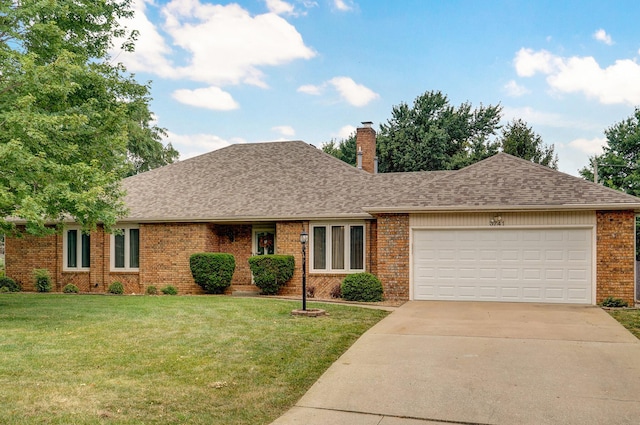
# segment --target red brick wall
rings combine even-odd
[[[633,306],[635,302],[634,288],[635,248],[635,213],[631,211],[600,211],[596,212],[597,220],[597,267],[596,276],[597,283],[596,302],[600,302],[605,298],[610,296],[623,299]]]
[[[234,254],[236,266],[232,280],[232,286],[247,285],[251,285],[252,278],[248,262],[248,258],[252,255],[252,225],[236,225],[234,226],[216,226],[215,231],[218,242],[218,247],[212,251]],[[229,288],[228,293],[232,292],[233,288]]]
[[[33,269],[48,269],[55,285],[58,272],[59,262],[56,260],[62,255],[58,253],[57,235],[53,235],[44,237],[38,237],[27,235],[19,238],[11,237],[5,237],[5,269],[6,275],[22,285],[23,291],[35,291],[35,287],[33,273]]]
[[[356,137],[356,153],[362,151],[362,169],[370,173],[374,173],[374,158],[376,154],[376,133],[374,129],[370,127],[361,127],[357,128]]]
[[[149,285],[156,286],[158,290],[168,285],[174,285],[180,294],[203,293],[202,289],[194,282],[190,271],[189,262],[190,255],[197,252],[204,252],[210,240],[209,233],[209,226],[205,223],[165,223],[161,224],[140,224],[140,258],[139,277],[140,287],[136,292],[143,293]],[[110,279],[115,279],[132,278],[132,273],[122,272],[124,273],[110,273]],[[136,281],[130,280],[124,286],[135,285]]]
[[[276,223],[276,246],[277,254],[286,255],[293,255],[295,264],[293,277],[285,286],[281,288],[279,293],[282,295],[302,295],[302,250],[300,240],[300,234],[303,229],[309,232],[308,223],[298,222],[282,222]],[[309,263],[309,251],[307,246],[307,284],[309,284]]]
[[[377,217],[377,275],[384,287],[384,298],[390,300],[409,300],[409,218],[408,214],[382,214]]]

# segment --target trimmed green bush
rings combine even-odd
[[[226,288],[230,286],[235,268],[235,259],[233,255],[228,253],[212,253],[195,253],[190,256],[190,269],[195,282],[204,289],[207,293],[223,293]]]
[[[295,264],[294,257],[290,255],[263,255],[250,257],[248,261],[254,280],[255,285],[261,289],[261,293],[267,295],[272,295],[277,293],[280,288],[293,276]]]
[[[161,292],[166,295],[176,295],[178,294],[178,290],[173,286],[171,285],[167,285],[161,289]]]
[[[147,287],[145,291],[147,295],[157,295],[158,293],[156,286],[151,285]]]
[[[19,283],[16,282],[12,279],[8,277],[4,276],[0,278],[0,290],[3,290],[3,292],[17,292],[21,291],[21,287]]]
[[[48,269],[34,269],[33,274],[35,282],[35,287],[38,292],[50,292],[52,288],[51,278]]]
[[[113,294],[120,295],[124,293],[124,287],[122,283],[116,281],[109,285],[108,290],[109,293]]]
[[[350,301],[369,302],[375,302],[382,301],[383,297],[383,287],[380,281],[375,275],[366,272],[347,275],[343,280],[341,287],[341,290],[343,299]]]
[[[610,296],[606,298],[601,302],[601,306],[606,307],[628,307],[628,303],[622,299],[620,298],[615,298]]]
[[[79,292],[79,288],[76,285],[72,284],[66,284],[63,289],[63,293],[77,293]]]

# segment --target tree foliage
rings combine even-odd
[[[377,142],[377,150],[380,172],[386,172],[458,169],[497,153],[498,145],[490,139],[499,128],[501,106],[483,106],[473,109],[470,103],[463,103],[457,108],[451,105],[447,96],[438,91],[430,91],[417,97],[412,106],[402,103],[393,107],[391,119],[385,124],[381,124]]]
[[[354,133],[346,139],[340,140],[339,142],[334,139],[322,145],[321,149],[325,152],[351,165],[356,166],[357,159],[356,156],[356,134]]]
[[[593,163],[597,162],[598,176],[598,182],[608,187],[621,190],[635,196],[640,196],[640,108],[636,108],[633,115],[607,128],[604,133],[607,139],[603,154],[590,157],[590,165],[581,169],[580,174],[589,181],[594,179]]]
[[[498,140],[501,150],[506,153],[522,158],[526,160],[556,169],[558,160],[557,156],[554,152],[554,145],[549,146],[544,144],[541,137],[521,119],[515,119],[504,127]]]
[[[132,16],[130,0],[66,0],[50,1],[23,0],[19,1],[0,1],[0,230],[12,232],[17,230],[9,217],[25,220],[27,233],[44,234],[52,231],[46,224],[72,218],[88,230],[103,222],[108,230],[125,212],[119,180],[124,176],[165,164],[177,158],[177,153],[170,145],[166,147],[160,142],[165,130],[154,126],[149,106],[149,85],[138,84],[122,65],[109,62],[108,51],[115,37],[125,37],[125,32],[118,24],[118,19]],[[133,38],[129,38],[124,48],[133,49]]]

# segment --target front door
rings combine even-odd
[[[268,228],[263,227],[261,228],[254,228],[253,231],[252,254],[255,255],[267,255],[275,254],[276,245],[275,228],[272,227]]]

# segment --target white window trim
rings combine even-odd
[[[63,271],[74,272],[86,272],[90,271],[90,267],[82,267],[82,228],[79,226],[65,226],[63,234],[63,247],[62,251],[63,261]],[[74,267],[69,267],[67,263],[68,231],[70,230],[77,230],[78,237],[76,250],[77,262],[78,266]],[[90,260],[91,258],[91,247],[89,247],[90,253]]]
[[[129,267],[130,259],[130,241],[129,230],[134,229],[139,229],[139,225],[119,225],[114,227],[114,232],[110,236],[110,271],[115,272],[139,272],[139,267],[133,268]],[[124,255],[125,267],[115,268],[115,231],[120,231],[120,230],[124,232],[125,241],[124,244]],[[138,258],[138,262],[140,262],[140,258]]]
[[[309,270],[310,273],[336,274],[347,274],[365,272],[367,268],[366,264],[367,254],[367,227],[365,221],[337,221],[333,222],[309,222],[309,254],[308,258]],[[344,269],[333,269],[331,263],[332,244],[331,235],[331,226],[345,226],[344,255],[344,263],[348,267]],[[351,234],[350,230],[351,226],[363,226],[363,269],[350,269],[350,238]],[[318,269],[314,268],[314,243],[313,239],[314,231],[314,227],[324,227],[327,229],[325,234],[326,240],[326,250],[325,254],[327,268],[323,269]]]

